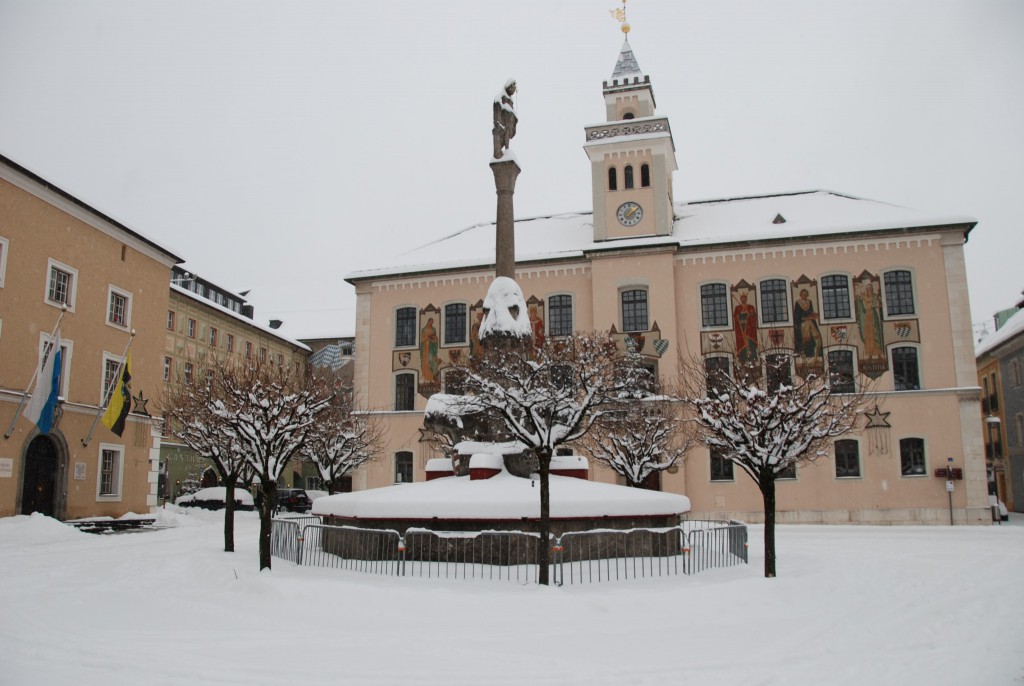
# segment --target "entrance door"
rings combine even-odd
[[[55,490],[58,461],[56,446],[50,438],[40,435],[31,441],[26,455],[22,495],[21,514],[41,513],[48,516],[55,516]]]

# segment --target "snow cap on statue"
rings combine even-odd
[[[532,328],[529,320],[526,303],[521,289],[512,278],[498,276],[491,284],[483,303],[484,315],[479,328],[479,337],[481,341],[489,336],[527,338],[532,337]]]

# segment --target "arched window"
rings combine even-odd
[[[642,164],[641,167],[641,187],[645,188],[650,186],[650,169],[648,164]]]
[[[624,189],[630,189],[634,188],[634,177],[633,168],[630,164],[624,167]]]
[[[615,167],[610,167],[608,170],[608,189],[612,191],[617,190],[617,171]]]

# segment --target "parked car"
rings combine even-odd
[[[311,501],[304,489],[286,488],[278,488],[276,494],[278,509],[294,512],[308,512],[311,508]]]

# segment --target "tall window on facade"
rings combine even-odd
[[[834,443],[836,477],[843,478],[860,477],[859,446],[857,440],[839,440]]]
[[[767,390],[771,391],[775,391],[784,386],[791,386],[793,382],[792,378],[791,359],[791,355],[784,353],[774,353],[765,356],[766,365],[766,376]]]
[[[902,476],[926,475],[924,444],[923,439],[917,438],[906,438],[899,441],[901,461],[901,472]]]
[[[734,465],[732,461],[724,457],[720,449],[716,448],[711,448],[710,455],[710,481],[734,481]]]
[[[266,363],[268,358],[268,351],[266,347],[261,347],[259,351],[259,361],[262,363]]]
[[[187,335],[192,338],[195,338],[196,334],[196,320],[189,318],[187,325]]]
[[[706,357],[704,360],[704,367],[705,381],[707,388],[707,393],[709,397],[725,391],[728,387],[728,382],[730,378],[730,363],[728,357],[720,356]]]
[[[402,373],[395,376],[395,411],[410,411],[414,410],[414,389],[415,375],[411,373]]]
[[[465,395],[465,391],[466,375],[461,369],[450,368],[444,371],[443,380],[444,392],[451,395]]]
[[[727,290],[725,284],[707,284],[700,287],[702,320],[702,327],[726,326],[728,322],[728,309]]]
[[[910,272],[906,270],[893,270],[883,274],[886,303],[886,311],[889,316],[913,315],[915,311],[913,292]]]
[[[104,403],[110,399],[112,391],[116,383],[119,369],[120,369],[120,363],[119,359],[113,358],[106,358],[104,362],[103,387],[103,394],[102,398]]]
[[[253,346],[251,342],[246,341],[245,346],[245,359],[252,359]]]
[[[396,312],[396,324],[395,347],[404,347],[416,345],[416,309],[412,307],[399,308]]]
[[[608,188],[611,192],[617,190],[617,171],[615,167],[610,167],[608,170]]]
[[[1020,365],[1018,359],[1013,359],[1009,365],[1009,379],[1012,387],[1019,387],[1022,382]]]
[[[226,348],[228,352],[234,352],[234,336],[229,333],[226,339]]]
[[[73,274],[55,266],[50,266],[49,282],[47,296],[48,300],[54,303],[71,305],[71,298],[73,283]]]
[[[184,383],[187,385],[191,384],[193,380],[193,364],[190,362],[184,362]]]
[[[211,326],[209,329],[209,345],[216,347],[218,340],[218,332],[217,328]]]
[[[171,375],[172,362],[172,358],[168,357],[164,357],[163,372],[163,381],[170,381]]]
[[[626,165],[624,168],[624,189],[634,189],[634,176],[633,167],[630,165]]]
[[[849,319],[851,315],[849,280],[846,275],[830,275],[822,277],[822,310],[824,319]]]
[[[121,452],[113,448],[102,448],[100,456],[100,461],[98,495],[102,497],[109,497],[119,495],[120,489],[120,470]]]
[[[411,483],[413,480],[413,456],[412,452],[406,451],[395,453],[395,483]]]
[[[551,336],[566,336],[571,334],[573,330],[572,311],[572,296],[568,295],[556,295],[548,298],[548,334]]]
[[[768,279],[760,282],[760,300],[762,321],[767,324],[774,323],[789,322],[789,313],[786,281],[782,279]]]
[[[645,289],[633,289],[622,292],[621,297],[623,332],[639,332],[648,330],[648,295]]]
[[[167,328],[170,332],[175,330],[176,313],[172,310],[168,310],[167,323]]]
[[[648,164],[641,164],[641,187],[645,188],[650,186],[650,169]]]
[[[781,480],[788,479],[794,480],[797,478],[796,465],[795,463],[786,467],[777,473],[776,478],[777,480]]]
[[[833,350],[828,353],[828,361],[829,385],[833,393],[851,393],[855,392],[853,352],[849,350]]]
[[[918,357],[918,351],[916,347],[893,347],[892,354],[892,366],[895,391],[920,390],[920,383]]]
[[[108,306],[108,323],[122,327],[127,326],[128,304],[128,299],[125,295],[111,290]]]
[[[444,323],[444,340],[445,344],[454,344],[465,343],[467,339],[467,306],[463,303],[450,304],[445,306]]]

